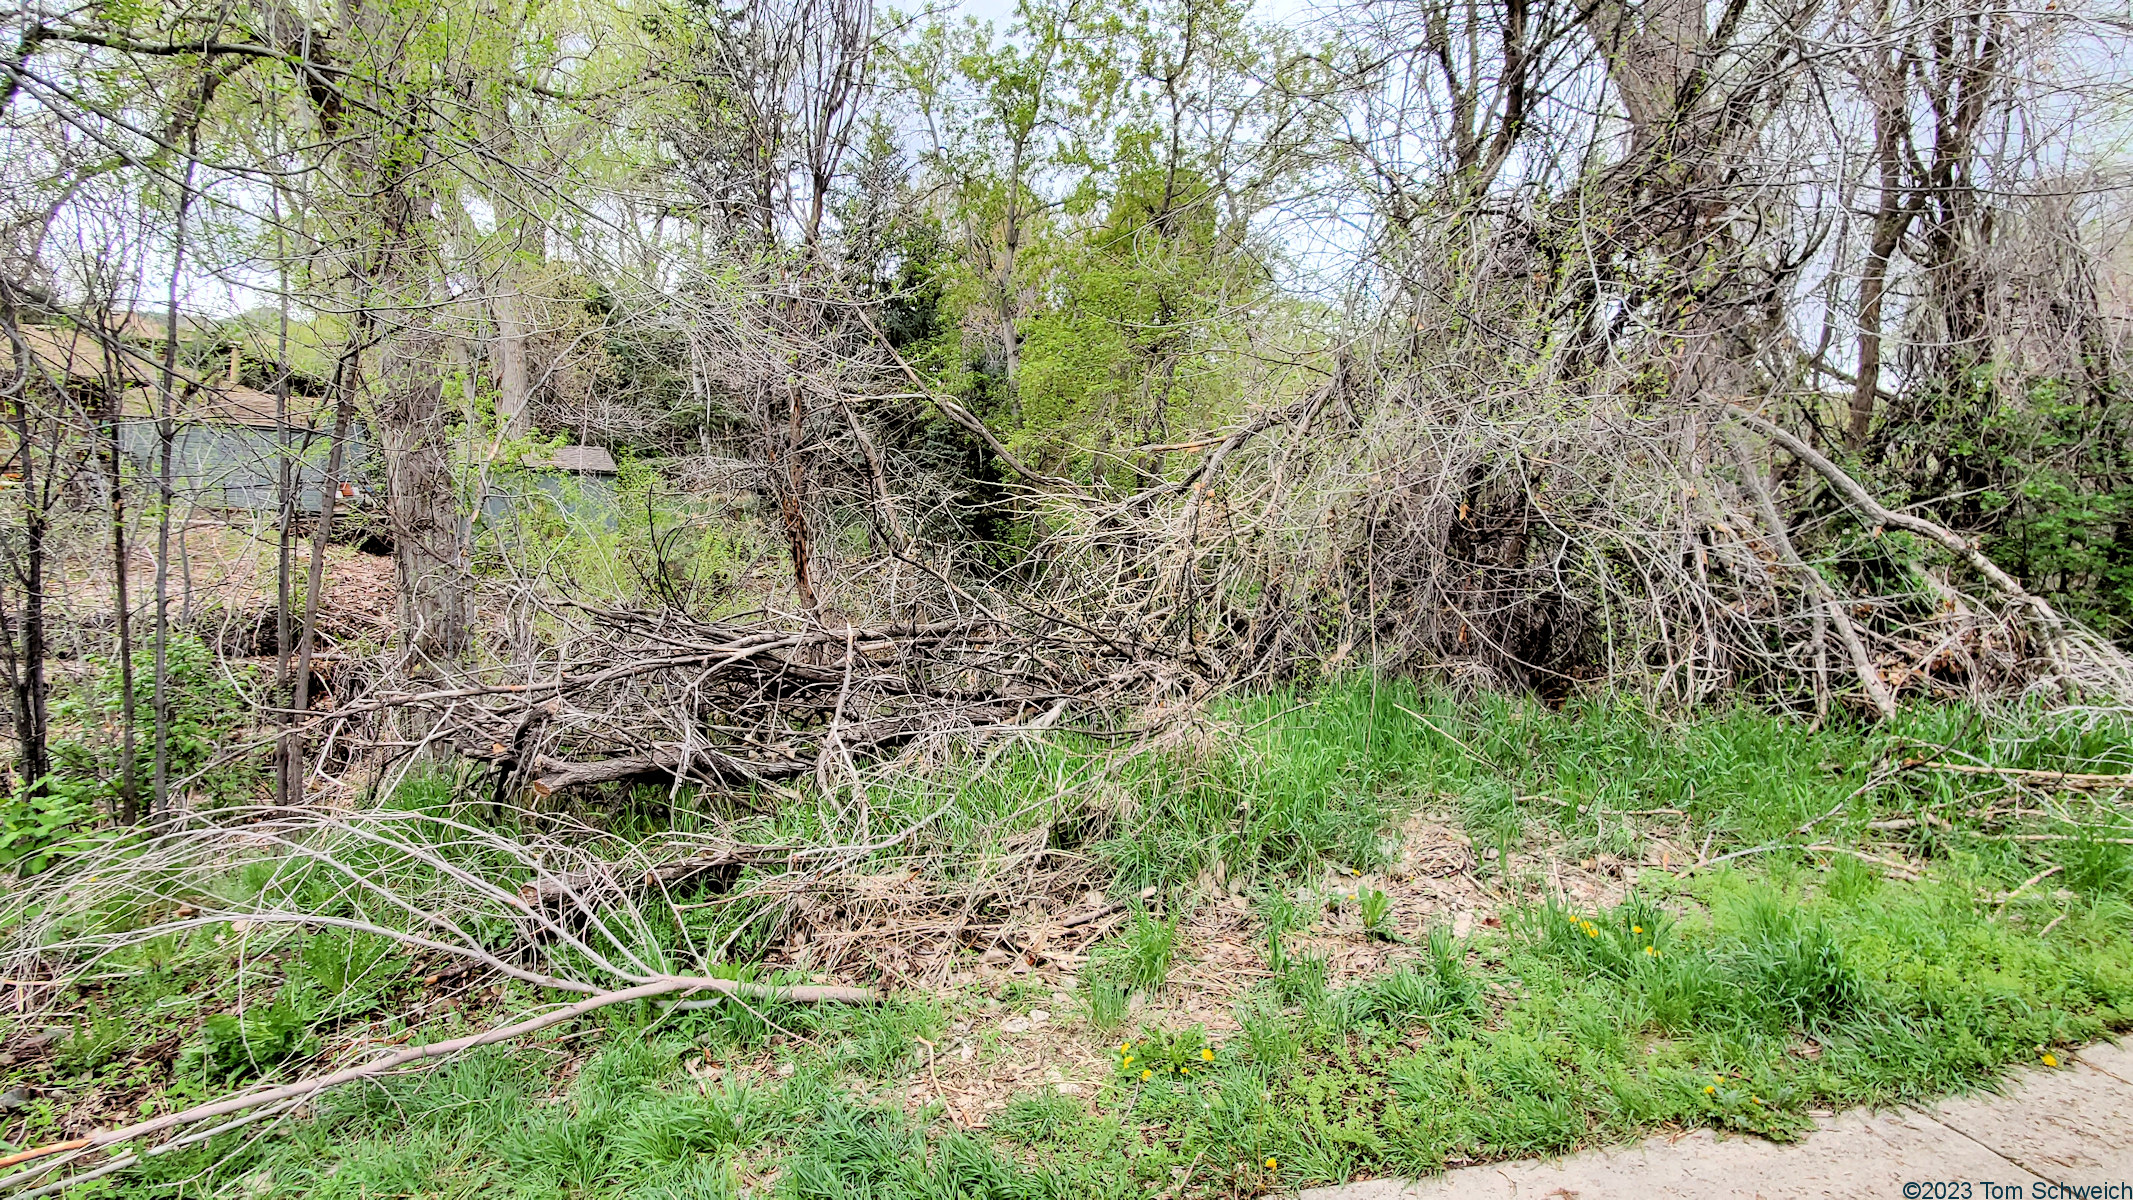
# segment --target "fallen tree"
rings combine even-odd
[[[0,1178],[0,1188],[20,1186],[72,1161],[74,1156],[108,1151],[155,1135],[261,1109],[280,1111],[337,1086],[378,1078],[408,1066],[514,1040],[618,1004],[710,992],[723,996],[804,1003],[869,1003],[878,998],[870,989],[815,986],[776,987],[744,984],[718,978],[672,977],[596,994],[579,1001],[482,1032],[406,1048],[357,1065],[283,1085],[254,1090],[110,1130],[23,1151],[0,1160],[0,1167],[45,1159],[40,1165]],[[135,1165],[142,1156],[131,1153],[64,1180],[56,1188],[72,1187]]]
[[[375,939],[419,962],[457,964],[430,974],[516,982],[490,1027],[389,1050],[360,1039],[337,1052],[346,1065],[16,1154],[0,1165],[23,1168],[0,1179],[0,1188],[23,1187],[81,1158],[167,1135],[179,1135],[67,1177],[52,1188],[73,1186],[229,1128],[246,1113],[285,1110],[330,1089],[519,1038],[618,1004],[665,999],[687,1004],[868,1004],[881,998],[875,988],[801,980],[734,979],[718,972],[725,960],[711,947],[680,953],[659,934],[651,913],[681,887],[726,894],[741,866],[764,868],[766,882],[805,872],[803,848],[685,844],[635,845],[583,825],[522,809],[514,813],[528,833],[475,824],[448,812],[291,810],[271,807],[177,816],[137,839],[91,845],[64,868],[39,877],[9,897],[0,919],[11,932],[5,963],[25,1019],[32,1019],[119,949],[196,932],[220,932],[266,956],[287,937],[329,932]],[[265,882],[249,894],[231,895],[230,876],[248,869]],[[492,930],[501,925],[519,930],[512,944],[498,946]],[[180,1132],[219,1121],[202,1134]]]
[[[369,780],[413,750],[446,749],[490,768],[492,793],[500,806],[602,784],[641,782],[702,786],[730,792],[848,769],[849,763],[940,747],[946,738],[975,743],[1013,735],[1039,714],[1067,703],[1102,709],[1152,673],[1125,648],[1054,622],[978,617],[871,625],[769,620],[700,622],[681,614],[580,606],[527,592],[571,632],[512,668],[513,683],[475,670],[426,689],[355,687],[353,700],[303,714],[299,734],[339,752],[314,764],[321,782],[350,767]],[[569,669],[585,662],[604,664],[595,670]]]

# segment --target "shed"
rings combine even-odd
[[[578,474],[609,476],[617,475],[618,467],[610,452],[599,445],[581,445],[557,447],[542,465],[556,470]]]
[[[240,383],[242,356],[233,344],[227,373],[209,377],[195,364],[174,373],[175,425],[171,446],[173,489],[182,497],[207,507],[269,512],[279,509],[282,464],[290,466],[298,512],[321,512],[334,413],[330,400],[296,393],[285,398]],[[127,314],[114,340],[59,326],[26,327],[20,333],[34,367],[71,390],[100,393],[81,397],[91,411],[103,404],[102,389],[114,383],[121,387],[117,436],[141,481],[154,479],[160,467],[163,343],[168,325],[160,314]],[[538,495],[571,514],[614,525],[616,460],[604,446],[578,444],[558,447],[525,464],[533,471],[529,487],[491,490],[481,501],[480,513],[492,519]],[[359,423],[351,430],[340,475],[342,497],[352,498],[376,451],[368,430]],[[181,319],[180,342],[214,334],[215,330]],[[13,367],[13,346],[0,338],[0,364]]]
[[[527,473],[515,477],[515,482],[493,484],[481,504],[482,517],[493,521],[533,500],[545,501],[569,517],[589,519],[611,529],[618,521],[614,485],[618,467],[611,453],[603,446],[579,444],[559,447],[526,460]]]
[[[172,451],[173,490],[203,506],[269,511],[279,508],[279,480],[283,462],[290,464],[298,511],[319,512],[331,437],[332,406],[324,399],[295,393],[283,403],[273,394],[237,383],[238,360],[234,353],[228,376],[206,377],[195,366],[179,368],[171,378],[175,394]],[[116,339],[107,340],[81,330],[50,325],[19,330],[32,369],[80,396],[84,407],[93,413],[105,403],[103,389],[115,383],[120,389],[117,438],[141,479],[153,478],[159,468],[162,348],[138,339],[163,339],[168,327],[156,314],[128,314]],[[367,435],[361,428],[352,430],[341,473],[344,480],[355,478],[371,455]],[[0,338],[0,361],[14,367],[14,346]],[[204,332],[196,322],[180,321],[181,340]]]
[[[271,512],[280,506],[280,474],[285,461],[290,468],[297,512],[320,512],[333,432],[331,406],[317,397],[290,396],[284,421],[277,415],[277,396],[241,385],[211,384],[192,388],[179,398],[172,444],[173,487],[181,494],[205,506]],[[121,447],[134,458],[144,478],[159,468],[158,391],[140,388],[126,394],[119,431]],[[352,481],[360,476],[373,454],[367,430],[358,425],[351,429],[340,473],[342,497],[354,496]]]

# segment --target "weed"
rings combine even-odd
[[[1389,932],[1384,926],[1391,909],[1391,901],[1389,895],[1381,889],[1366,886],[1358,891],[1359,912],[1365,931],[1374,936],[1389,937]]]
[[[1144,910],[1135,909],[1129,923],[1117,939],[1106,947],[1099,974],[1121,990],[1155,993],[1166,981],[1177,943],[1178,919],[1174,914],[1166,919],[1153,917]]]
[[[771,1108],[766,1095],[730,1076],[716,1089],[707,1088],[699,1094],[656,1094],[620,1112],[608,1141],[617,1155],[633,1163],[667,1164],[681,1162],[697,1154],[748,1148],[762,1139],[768,1131]]]
[[[831,1068],[874,1076],[888,1075],[907,1060],[920,1041],[938,1042],[945,1022],[938,1007],[929,1000],[896,1000],[882,1005],[863,1008],[825,1009],[795,1016],[794,1024],[804,1024],[831,1038]]]
[[[1204,1032],[1198,1028],[1176,1031],[1151,1026],[1143,1028],[1137,1037],[1118,1046],[1120,1076],[1126,1083],[1190,1078],[1195,1072],[1205,1076],[1218,1057],[1214,1049],[1207,1043]]]
[[[1288,1066],[1300,1052],[1302,1040],[1290,1019],[1279,1008],[1256,1001],[1248,1001],[1239,1007],[1237,1017],[1246,1053],[1251,1061],[1263,1067],[1276,1069]]]
[[[1284,939],[1288,933],[1307,925],[1310,918],[1307,905],[1300,903],[1283,890],[1277,887],[1267,889],[1260,899],[1259,906],[1265,929],[1269,962],[1278,964],[1284,956]]]
[[[1870,1002],[1869,989],[1825,924],[1767,890],[1755,893],[1744,903],[1739,941],[1727,954],[1727,966],[1742,992],[1742,1011],[1755,1013],[1766,1028],[1800,1028],[1819,1031],[1856,1014]]]
[[[137,1013],[117,1010],[109,1011],[99,1009],[90,1011],[85,1021],[77,1024],[59,1049],[57,1057],[62,1069],[71,1072],[93,1072],[122,1057],[137,1040],[140,1032],[140,1020]]]
[[[1276,995],[1285,1003],[1293,1005],[1307,1004],[1322,998],[1326,993],[1329,970],[1327,956],[1321,953],[1285,953],[1273,967],[1272,985]]]
[[[61,784],[41,793],[11,797],[0,803],[0,869],[13,869],[26,876],[41,873],[60,860],[88,847],[88,843],[76,835],[96,815],[93,806],[76,792]]]
[[[1090,1022],[1099,1030],[1108,1031],[1116,1028],[1124,1022],[1130,1010],[1130,994],[1124,986],[1109,979],[1097,978],[1088,983],[1087,1004]]]
[[[354,1017],[377,1009],[386,990],[406,977],[409,965],[394,942],[381,936],[360,931],[328,930],[311,937],[301,948],[297,970],[292,972],[292,983],[316,999],[321,1015],[337,1018]]]
[[[309,1050],[312,1042],[307,1033],[307,1015],[290,997],[278,996],[270,1003],[239,1014],[219,1013],[206,1017],[199,1040],[180,1060],[180,1074],[197,1073],[212,1084],[250,1077]]]
[[[1057,1139],[1061,1133],[1079,1124],[1083,1115],[1077,1102],[1056,1092],[1044,1091],[1016,1097],[1007,1103],[1004,1109],[989,1120],[988,1127],[995,1135],[1025,1146]]]
[[[781,1175],[777,1193],[786,1200],[1008,1200],[1045,1195],[1048,1191],[989,1147],[960,1131],[931,1142],[897,1113],[833,1103],[822,1112]]]
[[[2059,859],[2066,887],[2088,896],[2108,895],[2133,896],[2133,845],[2101,836],[2084,826],[2075,833],[2072,840],[2061,844]],[[2126,831],[2119,828],[2116,832],[2122,837]]]
[[[199,773],[191,787],[195,795],[215,803],[240,801],[253,794],[258,778],[258,754],[222,756],[224,746],[240,740],[251,709],[244,688],[257,669],[239,665],[226,672],[213,651],[196,636],[172,636],[165,647],[168,703],[167,752],[172,779]],[[90,678],[62,692],[53,702],[52,786],[85,810],[114,803],[121,775],[123,744],[117,735],[123,677],[115,661],[97,658]],[[134,654],[133,678],[136,712],[152,711],[156,672],[153,650],[139,649]],[[135,769],[145,780],[148,763],[137,759]]]
[[[1338,996],[1344,1021],[1355,1024],[1374,1023],[1398,1032],[1416,1023],[1425,1023],[1439,1033],[1461,1029],[1486,1014],[1480,984],[1467,971],[1461,946],[1448,930],[1440,927],[1429,934],[1430,957],[1418,967],[1404,965],[1387,974],[1343,990]]]
[[[1830,866],[1825,887],[1827,895],[1834,900],[1846,903],[1861,901],[1873,895],[1883,884],[1883,876],[1879,870],[1850,855],[1836,855]]]
[[[1657,830],[1633,814],[1671,808],[1713,855],[1777,840],[1824,814],[1814,839],[1845,840],[1882,815],[1968,812],[1973,779],[1913,771],[1864,785],[1901,737],[2017,766],[2133,770],[2124,732],[2021,716],[1999,725],[1953,710],[1907,710],[1891,728],[1807,727],[1748,711],[1665,722],[1598,700],[1553,710],[1498,697],[1463,701],[1389,684],[1332,686],[1303,708],[1284,696],[1237,702],[1238,752],[1104,760],[1069,740],[1001,757],[992,771],[957,779],[938,836],[980,854],[1048,819],[1113,872],[1112,891],[1180,885],[1218,856],[1256,896],[1272,977],[1237,1004],[1238,1034],[1213,1047],[1193,1029],[1120,1035],[1112,1085],[1083,1101],[1043,1091],[1017,1097],[980,1137],[860,1097],[904,1094],[919,1038],[934,1040],[964,994],[858,1010],[758,1003],[684,1012],[614,1010],[557,1045],[491,1052],[320,1100],[318,1116],[256,1141],[222,1137],[145,1161],[125,1186],[161,1195],[196,1186],[320,1200],[386,1195],[730,1197],[767,1176],[781,1197],[975,1198],[1216,1196],[1618,1141],[1664,1127],[1717,1127],[1794,1137],[1814,1108],[1910,1102],[1979,1084],[2007,1065],[2123,1027],[2133,1009],[2133,891],[2116,837],[2029,843],[1937,826],[1901,852],[1933,861],[1928,880],[1897,883],[1850,857],[1775,849],[1676,881],[1658,871],[1615,907],[1510,909],[1505,930],[1433,931],[1388,972],[1332,990],[1326,960],[1297,943],[1320,909],[1309,887],[1328,862],[1370,865],[1388,824],[1425,795],[1445,795],[1477,845],[1509,852],[1540,836],[1584,851],[1648,852]],[[199,1030],[200,1014],[230,1007],[232,957],[206,935],[175,934],[113,960],[120,981],[86,999],[59,1066],[115,1084],[129,1070],[125,1022],[134,1015],[191,1039],[187,1071],[236,1078],[268,1069],[322,1021],[375,1013],[407,966],[362,938],[320,935],[259,946],[245,977],[303,1019],[277,1033],[270,1004]],[[1180,923],[1141,912],[1099,949],[1082,977],[1090,1022],[1108,1030],[1128,1022],[1133,992],[1166,986]],[[694,907],[648,936],[733,946],[729,977],[756,978],[762,912],[745,904]],[[2054,865],[2083,901],[2065,906],[2038,886],[2025,902],[2058,915],[2049,939],[1977,900]],[[264,864],[223,885],[290,906],[337,904],[300,865]],[[884,823],[923,819],[943,798],[913,789],[880,798]],[[768,820],[761,840],[814,837],[812,806],[790,805]],[[443,774],[419,779],[395,803],[450,807],[458,784]],[[1090,794],[1101,769],[1107,809],[1060,816],[1053,797]],[[1007,1005],[1034,1003],[1051,985],[1017,978],[995,989]],[[684,1056],[728,1063],[716,1083],[683,1073]],[[1365,927],[1383,926],[1370,888],[1357,896]],[[597,1047],[563,1086],[557,1064]]]

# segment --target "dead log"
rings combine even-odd
[[[812,764],[798,760],[761,761],[744,759],[706,748],[692,751],[685,760],[679,751],[658,750],[586,762],[573,762],[544,756],[536,760],[531,790],[543,798],[568,788],[600,784],[683,777],[698,781],[743,785],[753,782],[789,779],[813,772]]]
[[[618,782],[682,779],[686,781],[740,787],[759,782],[786,780],[814,774],[818,768],[813,758],[756,759],[709,747],[692,748],[685,755],[679,748],[659,747],[581,763],[543,755],[532,764],[530,789],[542,798],[568,788]],[[838,743],[847,754],[876,755],[905,743],[939,724],[938,717],[923,712],[846,725],[838,729]],[[963,709],[954,714],[963,720],[1003,720],[1013,712],[1011,702],[1002,701],[976,709]]]

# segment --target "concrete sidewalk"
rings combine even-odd
[[[2133,1038],[2124,1046],[2091,1046],[2057,1069],[2026,1069],[2009,1078],[2006,1093],[1948,1100],[1928,1110],[1853,1111],[1819,1122],[1820,1128],[1798,1143],[1781,1146],[1750,1136],[1719,1138],[1710,1130],[1648,1140],[1630,1148],[1586,1152],[1556,1160],[1531,1160],[1463,1168],[1420,1183],[1380,1180],[1307,1190],[1304,1200],[1511,1200],[1806,1200],[1816,1198],[1920,1197],[1945,1200],[2095,1196],[2133,1199]],[[1905,1189],[1905,1184],[1970,1184],[1968,1190]],[[2119,1190],[2084,1190],[2115,1183]]]

